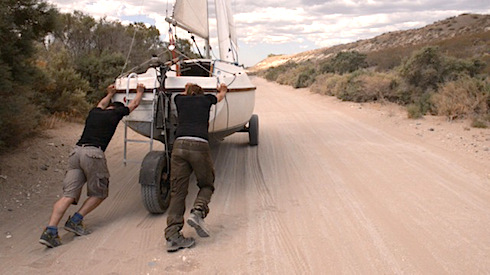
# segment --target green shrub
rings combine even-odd
[[[37,129],[41,119],[42,115],[38,107],[31,103],[31,100],[21,95],[12,96],[4,97],[0,103],[0,152],[4,151],[10,147],[15,146],[21,141],[27,137],[31,136]]]
[[[366,60],[369,67],[374,67],[376,71],[383,72],[387,71],[392,70],[400,65],[402,61],[410,56],[414,50],[414,46],[398,46],[391,48],[386,48],[376,51],[372,52],[368,52]]]
[[[366,71],[357,71],[353,73],[346,75],[346,81],[343,86],[338,86],[339,90],[336,92],[336,96],[340,99],[347,101],[362,102],[376,101],[380,100],[383,101],[394,96],[392,88],[393,76],[387,74],[377,73]]]
[[[78,60],[76,67],[76,71],[81,77],[89,82],[90,86],[85,92],[87,93],[87,101],[91,103],[97,103],[106,93],[106,87],[112,83],[114,83],[115,77],[120,73],[124,63],[124,58],[121,54],[115,53],[111,53],[104,51],[99,55],[93,54],[89,54]]]
[[[340,84],[345,77],[336,74],[329,73],[325,74],[322,74],[317,76],[315,81],[314,82],[311,86],[310,91],[316,93],[327,95],[334,96],[339,93],[340,88],[338,87],[342,85],[343,84]]]
[[[465,60],[446,56],[441,53],[438,47],[426,47],[416,52],[408,59],[403,62],[399,69],[399,74],[408,84],[418,88],[422,93],[428,90],[432,90],[436,91],[441,84],[448,81],[453,81],[466,75],[471,77],[475,77],[484,70],[486,63],[479,60]]]
[[[295,82],[293,86],[295,88],[304,88],[309,86],[315,81],[316,73],[314,68],[309,68],[301,71],[297,74]]]
[[[318,69],[319,73],[337,73],[339,74],[350,73],[363,68],[367,68],[368,64],[366,60],[367,55],[360,53],[356,51],[351,51],[349,52],[340,52],[334,57],[328,59],[320,64]]]
[[[51,114],[60,113],[64,113],[76,116],[85,116],[90,106],[87,102],[86,97],[87,93],[92,91],[88,81],[83,78],[74,68],[72,60],[67,51],[62,48],[52,47],[50,55],[50,61],[45,63],[40,67],[44,75],[40,75],[38,81],[40,83],[37,88],[40,96],[37,100],[39,105],[45,108]]]
[[[409,104],[407,107],[407,114],[408,118],[415,119],[421,118],[423,117],[423,113],[421,111],[420,106],[419,106],[415,104]]]
[[[436,47],[426,47],[416,52],[408,59],[403,62],[400,68],[399,73],[402,78],[404,78],[407,83],[413,86],[420,88],[422,92],[428,89],[436,90],[438,85],[442,80],[441,74],[443,70],[443,58],[442,56]]]
[[[278,77],[288,71],[296,67],[297,65],[294,61],[289,61],[285,63],[276,67],[270,67],[264,71],[258,74],[265,76],[264,77],[264,78],[270,81],[277,81]]]
[[[472,121],[471,125],[472,127],[477,128],[488,128],[488,122],[485,121],[477,118],[476,118]]]

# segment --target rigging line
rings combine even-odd
[[[231,39],[231,34],[230,37],[230,50],[237,65],[239,63],[238,60],[238,53],[237,46],[235,46],[235,45]]]
[[[135,40],[135,36],[137,31],[137,29],[135,28],[131,42],[129,50],[125,61],[124,65],[121,70],[121,74],[123,74],[124,70],[126,67],[128,63],[129,59],[133,46]]]
[[[214,59],[218,59],[214,52],[212,47],[210,47],[211,53],[213,55]]]
[[[146,64],[147,64],[153,60],[151,58],[138,65],[125,72],[123,72],[117,77],[120,77],[124,75],[128,74],[134,70]],[[164,54],[171,52],[167,49],[164,49],[166,50],[156,56],[159,57]]]
[[[183,56],[187,58],[191,61],[196,65],[198,66],[205,71],[214,76],[216,76],[215,74],[197,62],[196,61],[192,61],[193,59],[181,52],[176,49],[174,51],[178,53],[178,54]],[[221,69],[219,69],[223,72],[231,74],[235,76],[236,78],[236,73],[235,73]],[[213,66],[215,62],[214,60],[213,64]],[[230,61],[229,63],[231,63]]]
[[[212,72],[197,62],[195,61],[193,61],[194,64],[198,66],[205,71],[212,75],[215,75]],[[180,55],[189,59],[189,60],[193,60],[193,59],[181,52],[176,49],[173,50],[178,53]]]
[[[135,36],[137,32],[136,24],[135,27],[135,31],[134,31],[130,46],[126,60],[124,65],[121,70],[121,75],[123,74],[124,70],[126,67],[128,63],[130,55],[132,51],[133,45],[135,40]],[[143,6],[144,2],[144,0],[141,0],[140,5],[141,6]]]
[[[201,58],[203,58],[203,57],[199,48],[196,41],[195,42],[195,38],[194,35],[191,35],[191,38],[194,43],[195,46]]]

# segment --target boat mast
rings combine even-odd
[[[205,46],[206,54],[206,58],[209,59],[211,58],[210,53],[210,48],[209,35],[205,40]],[[207,23],[207,28],[209,31],[209,9],[208,0],[206,0],[206,5],[207,13],[208,17],[206,21]]]

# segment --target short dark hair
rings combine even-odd
[[[188,95],[197,95],[204,94],[204,90],[198,85],[193,83],[187,83],[185,87],[185,94]]]
[[[109,103],[108,107],[120,108],[125,106],[122,102],[117,101]]]

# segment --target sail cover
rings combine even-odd
[[[209,38],[208,17],[208,13],[207,0],[177,0],[175,3],[173,13],[173,18],[177,23],[178,26],[202,38],[207,39]]]
[[[221,60],[232,62],[238,62],[237,58],[237,54],[238,48],[234,22],[230,2],[229,0],[215,0],[217,25],[220,57]]]

